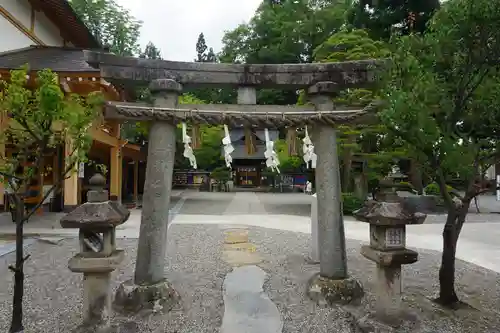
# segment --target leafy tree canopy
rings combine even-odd
[[[145,48],[141,53],[139,56],[140,58],[151,59],[162,59],[161,53],[160,49],[155,46],[152,42],[148,42],[148,43]]]
[[[324,1],[316,0],[284,0],[277,3],[270,1],[263,1],[253,17],[248,24],[242,24],[233,30],[226,33],[223,39],[223,49],[220,55],[221,62],[251,63],[261,64],[266,63],[276,64],[283,63],[307,63],[313,61],[313,52],[315,48],[325,41],[327,37],[340,30],[344,23],[344,14],[348,7],[345,1],[335,0]],[[295,104],[297,100],[297,94],[293,91],[280,91],[267,89],[259,92],[258,97],[259,104]]]
[[[216,62],[217,58],[213,50],[213,48],[209,48],[206,44],[205,38],[203,33],[200,33],[197,41],[196,46],[197,58],[193,61],[198,62]]]
[[[383,95],[387,101],[387,106],[381,114],[382,121],[392,133],[419,154],[421,160],[438,184],[448,212],[443,238],[443,258],[439,276],[440,282],[439,302],[453,307],[458,301],[454,283],[455,255],[458,238],[465,220],[471,200],[483,190],[476,184],[481,175],[498,157],[500,111],[499,107],[500,93],[499,59],[500,55],[500,0],[450,0],[445,3],[430,22],[429,29],[425,34],[405,36],[394,40],[396,47],[391,57],[393,62],[388,70],[387,84]],[[459,197],[458,203],[453,200],[446,184],[446,174],[456,173],[467,182],[465,195]]]
[[[139,48],[138,39],[140,35],[140,29],[143,23],[135,19],[128,10],[120,6],[113,0],[69,0],[70,3],[75,11],[86,25],[91,32],[97,39],[101,45],[108,47],[112,53],[125,56],[132,56],[139,53]]]
[[[376,1],[370,0],[354,0],[347,14],[347,22],[356,28],[367,29],[371,37],[377,40],[382,39],[388,41],[393,33],[406,35],[412,32],[416,32],[421,33],[425,31],[427,23],[436,10],[440,8],[440,0],[380,0]]]

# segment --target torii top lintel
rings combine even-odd
[[[339,89],[351,87],[361,87],[369,85],[375,81],[375,70],[382,64],[384,60],[368,60],[332,63],[292,64],[231,64],[209,63],[183,62],[145,59],[121,56],[93,51],[85,51],[86,61],[92,66],[101,70],[101,77],[112,81],[128,84],[142,84],[157,79],[172,79],[187,87],[195,87],[206,86],[214,88],[228,86],[236,87],[241,86],[253,86],[260,88],[298,89],[307,87],[321,81],[331,81],[339,85]]]

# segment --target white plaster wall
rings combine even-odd
[[[0,52],[37,44],[2,16],[0,16],[1,21],[0,26]],[[58,28],[40,11],[35,11],[35,21],[33,34],[45,44],[49,46],[63,46],[64,41]],[[31,6],[28,0],[0,0],[0,5],[8,12],[28,30],[31,28]]]
[[[0,52],[3,52],[16,49],[27,47],[31,45],[35,44],[33,40],[28,37],[22,32],[13,25],[6,19],[2,16],[0,16]]]
[[[31,20],[31,6],[27,0],[0,0],[0,5],[26,27],[29,29]]]
[[[61,36],[60,30],[41,12],[35,12],[35,27],[34,31],[35,35],[47,45],[52,46],[63,46],[63,39]]]

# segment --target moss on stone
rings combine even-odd
[[[311,278],[308,290],[308,294],[310,298],[318,303],[318,305],[325,306],[332,306],[336,304],[347,304],[359,301],[364,295],[363,289],[360,283],[356,280],[349,277],[345,279],[332,279],[321,277],[318,273]]]

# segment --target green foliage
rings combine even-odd
[[[130,56],[139,54],[139,47],[138,40],[140,33],[142,22],[135,19],[128,10],[120,6],[113,0],[69,0],[70,3],[75,11],[86,25],[91,32],[97,39],[101,45],[109,47],[111,52],[119,55]]]
[[[496,160],[498,138],[500,87],[499,66],[498,59],[500,55],[500,1],[479,0],[475,1],[455,0],[446,2],[430,23],[428,32],[424,36],[411,35],[395,39],[395,51],[391,56],[393,64],[387,72],[386,85],[384,92],[388,103],[380,118],[393,135],[414,151],[421,162],[441,187],[446,186],[446,174],[458,174],[471,185],[479,176],[479,170],[485,170]],[[450,209],[455,209],[451,197],[447,196],[444,201]],[[471,190],[466,196],[469,201],[477,193],[473,186],[469,186]]]
[[[201,136],[201,147],[194,150],[198,165],[200,169],[211,170],[218,167],[222,167],[225,162],[222,153],[222,145],[223,129],[222,125],[214,126],[203,125],[200,126]]]
[[[204,101],[203,103],[211,102],[216,104],[225,101],[226,97],[231,90],[224,89],[202,88],[199,88],[189,91],[190,95],[197,98],[199,100]],[[201,62],[214,63],[218,61],[217,57],[211,47],[209,49],[206,43],[205,38],[203,33],[200,33],[196,45],[196,51],[197,55],[194,61],[197,62]]]
[[[9,202],[13,220],[16,224],[16,256],[15,265],[9,267],[14,273],[13,312],[10,332],[21,332],[23,328],[23,318],[22,314],[24,282],[23,264],[28,257],[23,255],[23,225],[36,211],[53,191],[61,187],[63,179],[71,172],[76,172],[75,167],[77,163],[87,161],[87,152],[90,148],[92,141],[89,131],[95,121],[100,119],[102,100],[100,94],[91,94],[85,99],[75,95],[65,96],[60,87],[57,75],[49,70],[39,71],[36,76],[36,88],[32,90],[28,89],[28,69],[23,69],[11,71],[10,82],[0,81],[0,119],[9,121],[2,124],[1,140],[12,147],[13,154],[9,156],[0,156],[0,181],[10,189]],[[71,150],[65,152],[65,164],[59,174],[54,176],[54,183],[51,189],[44,191],[43,199],[33,207],[26,207],[24,198],[34,184],[39,181],[39,176],[45,172],[45,156],[55,156],[57,147],[64,146],[67,142],[71,142]]]
[[[285,63],[303,63],[312,62],[314,49],[322,43],[330,35],[340,30],[344,22],[344,14],[348,7],[344,1],[336,0],[323,1],[315,0],[300,0],[290,1],[286,0],[277,5],[269,1],[263,1],[253,17],[248,24],[242,24],[233,30],[226,33],[223,39],[223,49],[220,55],[221,62],[232,63],[252,63],[261,64],[270,63],[274,64]],[[298,96],[295,91],[278,91],[265,89],[258,93],[258,104],[278,104],[282,105],[295,104]]]
[[[225,46],[222,53],[225,62],[238,61],[249,63],[291,63],[312,62],[314,49],[323,42],[326,38],[340,29],[344,22],[344,13],[347,8],[345,3],[340,1],[297,0],[299,1],[284,1],[278,6],[266,1],[262,2],[249,24],[241,25],[234,30],[226,34],[223,40]]]
[[[196,46],[197,58],[193,61],[198,62],[216,62],[217,60],[216,56],[213,50],[213,48],[209,48],[206,44],[205,38],[203,33],[200,33],[197,41]]]
[[[148,43],[145,48],[141,53],[139,56],[141,58],[148,59],[152,59],[154,60],[159,59],[161,60],[162,58],[160,49],[155,46],[152,42],[148,42]]]
[[[364,201],[356,196],[352,193],[342,193],[342,204],[343,214],[346,215],[352,215],[353,212],[363,207]]]
[[[275,152],[277,153],[280,164],[279,168],[282,173],[289,173],[298,172],[303,164],[303,159],[299,156],[289,156],[288,149],[288,145],[286,140],[279,139],[275,141]]]
[[[210,177],[218,181],[219,182],[225,183],[231,179],[231,171],[226,167],[217,167],[210,173]]]
[[[54,154],[57,147],[69,140],[72,151],[67,152],[65,164],[65,169],[60,171],[62,177],[75,170],[76,162],[87,162],[87,153],[92,143],[90,132],[91,127],[100,117],[100,108],[102,104],[102,96],[97,93],[91,94],[85,99],[76,95],[65,96],[58,83],[57,75],[49,70],[44,70],[37,73],[36,90],[27,89],[27,69],[11,71],[10,82],[2,82],[4,88],[0,96],[0,109],[5,120],[9,116],[8,127],[2,131],[2,140],[12,145],[16,154],[12,156],[2,156],[0,179],[11,187],[15,193],[24,193],[29,185],[36,179],[38,174],[44,170],[44,156]],[[62,184],[55,184],[53,190]]]
[[[198,168],[202,170],[211,170],[224,164],[221,148],[221,143],[223,131],[222,125],[216,126],[200,125],[201,139],[201,147],[194,150],[197,161]],[[149,123],[145,122],[134,122],[130,123],[126,123],[122,125],[122,136],[132,142],[143,145],[147,144],[149,129]],[[190,169],[189,161],[183,156],[184,146],[182,139],[182,128],[180,123],[176,130],[176,147],[175,168],[182,169]],[[185,94],[179,97],[179,104],[204,104],[206,103],[192,94]],[[140,93],[142,101],[152,102],[152,97],[148,89],[144,89]],[[190,135],[190,127],[188,135]]]
[[[331,36],[315,49],[313,54],[315,62],[337,62],[387,58],[390,54],[388,47],[384,42],[373,40],[365,30],[353,30],[351,31],[343,30]],[[350,106],[365,106],[373,100],[377,91],[365,89],[350,89],[342,91],[340,96],[335,100],[336,104]]]
[[[424,190],[426,195],[433,195],[441,197],[441,194],[439,185],[436,183],[431,183],[427,185]],[[451,196],[454,190],[451,186],[447,185],[446,186],[447,191]]]
[[[424,33],[427,23],[434,13],[440,6],[440,0],[413,0],[405,1],[383,0],[378,1],[366,0],[358,0],[353,3],[347,14],[347,20],[349,24],[357,28],[363,28],[370,32],[371,37],[378,40],[380,39],[389,40],[392,35],[406,35],[410,33]]]
[[[365,30],[354,30],[350,31],[344,30],[333,35],[315,49],[313,55],[315,61],[322,62],[330,62],[351,61],[369,59],[383,58],[387,57],[390,53],[384,42],[373,40]]]
[[[404,191],[414,192],[415,190],[415,188],[411,183],[407,182],[400,182],[396,184],[396,188],[399,190]]]
[[[387,131],[385,127],[378,125],[358,127],[344,125],[339,127],[339,134],[338,138],[339,150],[342,162],[342,182],[344,191],[351,190],[351,165],[354,153],[367,160],[367,175],[370,192],[378,188],[378,183],[389,171],[398,150],[394,148],[394,142],[389,140],[386,135]],[[365,30],[343,30],[332,35],[314,50],[314,60],[318,62],[337,62],[389,57],[390,52],[385,43],[371,39]],[[375,86],[374,89],[352,89],[341,91],[339,96],[334,101],[336,105],[354,107],[364,107],[377,97],[378,92]],[[305,102],[305,94],[301,93],[300,101]]]

